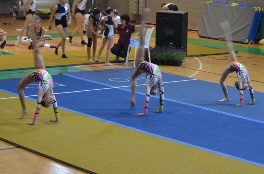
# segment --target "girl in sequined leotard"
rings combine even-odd
[[[35,25],[37,24],[35,23],[34,22],[32,29],[33,27],[33,35],[32,33],[33,39],[34,52],[35,66],[35,70],[24,77],[19,84],[18,87],[19,96],[21,103],[23,111],[21,115],[20,119],[23,119],[25,115],[29,114],[27,110],[26,103],[24,89],[29,83],[33,82],[37,82],[39,83],[38,92],[37,102],[37,106],[32,123],[27,123],[30,125],[35,125],[40,110],[40,106],[49,107],[52,103],[53,105],[55,116],[55,120],[49,120],[52,122],[58,122],[59,120],[59,115],[58,111],[57,102],[54,94],[53,93],[53,80],[51,76],[45,69],[44,61],[43,60],[42,56],[39,52],[39,49],[37,45]]]
[[[230,29],[228,21],[223,23],[221,25],[222,27],[224,32],[227,45],[229,52],[229,61],[231,62],[228,66],[226,70],[224,71],[220,80],[220,83],[222,87],[225,96],[222,100],[218,100],[222,102],[230,100],[230,98],[228,94],[226,85],[225,84],[225,80],[227,77],[229,73],[235,72],[237,73],[238,81],[235,82],[235,86],[236,86],[240,93],[240,104],[235,105],[238,106],[242,106],[243,104],[243,91],[249,88],[250,93],[252,101],[247,104],[254,104],[255,102],[254,92],[250,80],[248,73],[248,72],[245,66],[237,61],[237,59],[233,46],[232,42],[231,44],[232,38]]]
[[[145,9],[142,19],[140,31],[140,45],[138,49],[135,61],[135,63],[137,67],[135,71],[133,73],[131,77],[131,88],[132,92],[131,101],[131,108],[136,107],[135,100],[135,93],[137,85],[137,83],[136,78],[142,73],[146,73],[146,97],[144,107],[144,112],[142,113],[137,113],[137,115],[146,115],[149,102],[149,98],[150,94],[155,95],[157,92],[157,88],[159,88],[160,96],[160,106],[159,110],[155,110],[153,111],[159,113],[163,111],[164,93],[164,87],[162,81],[162,75],[160,70],[158,66],[149,62],[144,61],[144,40],[143,33],[145,29],[145,24],[146,18],[150,13],[150,9]]]

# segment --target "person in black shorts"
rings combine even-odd
[[[87,0],[75,0],[72,7],[73,17],[76,18],[77,22],[77,28],[74,29],[73,33],[69,36],[70,42],[71,43],[72,43],[72,39],[74,36],[75,35],[79,32],[81,40],[81,44],[87,45],[85,44],[87,44],[84,40],[83,36],[83,32],[85,16],[84,17],[86,5]],[[75,10],[75,14],[74,12]]]
[[[66,0],[59,0],[60,3],[54,6],[52,13],[50,17],[49,24],[49,30],[52,30],[51,23],[55,15],[55,25],[62,39],[61,40],[57,46],[55,46],[55,53],[57,56],[58,52],[58,48],[61,46],[62,46],[62,50],[63,54],[62,53],[62,58],[68,58],[65,54],[65,43],[67,35],[68,29],[68,28],[71,24],[71,20],[70,7],[66,2]],[[66,15],[68,15],[68,17],[69,21],[67,21]]]
[[[15,46],[17,46],[21,43],[21,39],[24,32],[29,25],[33,19],[34,13],[35,15],[36,5],[36,0],[28,0],[24,3],[23,7],[23,11],[24,15],[26,18],[23,28],[22,28],[20,33],[19,36],[18,40],[15,44]]]

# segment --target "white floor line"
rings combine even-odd
[[[54,93],[55,95],[66,94],[78,93],[83,92],[99,91],[104,90],[114,89],[125,88],[129,88],[132,86],[130,85],[126,86],[112,87],[106,88],[94,89],[86,90],[74,91],[66,92]],[[188,80],[173,81],[167,82],[162,82],[165,84],[172,83],[185,82],[197,80],[198,79],[190,79]],[[14,99],[19,98],[18,96],[16,97],[10,97],[4,98],[0,98],[0,100],[10,99]],[[25,96],[26,98],[29,97],[37,97],[37,95],[28,95],[30,96]],[[143,83],[145,84],[140,84],[136,86],[144,86],[147,84]]]
[[[190,76],[188,77],[191,77],[199,73],[202,69],[202,62],[196,57],[192,57],[194,58],[198,61],[200,65],[199,70]]]

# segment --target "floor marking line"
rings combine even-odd
[[[180,104],[189,106],[194,107],[205,110],[221,114],[237,118],[254,122],[262,124],[264,124],[264,121],[262,121],[246,117],[245,117],[238,115],[225,112],[209,108],[208,108],[201,106],[188,103],[175,100],[166,98],[164,98],[165,101],[169,101],[171,102],[178,103]],[[93,83],[110,87],[114,87],[114,86],[98,82],[91,80],[86,79],[78,77],[68,74],[63,74],[63,75],[77,79]],[[131,90],[122,88],[118,88],[121,90],[131,92]],[[146,96],[145,95],[147,94],[140,92],[135,92],[138,94]],[[159,98],[159,96],[151,96],[151,97],[160,99]],[[198,80],[196,79],[191,79],[194,80]]]
[[[198,72],[196,72],[190,76],[189,77],[195,76],[197,74],[201,71],[203,66],[202,67],[202,62],[196,57],[192,57],[194,58],[199,62],[200,66],[198,70],[196,71]]]
[[[213,150],[209,149],[203,147],[188,143],[178,140],[177,140],[163,136],[149,132],[132,127],[128,126],[118,123],[94,116],[84,113],[70,109],[63,107],[60,106],[59,108],[67,111],[82,115],[99,120],[105,122],[119,126],[133,130],[143,133],[160,138],[171,141],[177,143],[192,147],[209,152],[227,157],[241,161],[259,166],[264,167],[264,164],[261,164],[256,162],[241,158],[231,155]],[[1,91],[14,95],[18,96],[18,94],[5,90],[1,89],[0,90]],[[36,101],[36,99],[28,98],[29,99],[35,101]],[[73,78],[76,76],[72,76]],[[77,76],[76,78],[78,78]],[[84,80],[86,80],[85,78]],[[98,81],[97,83],[99,83]],[[107,85],[106,83],[105,85]],[[125,88],[124,90],[126,90]]]
[[[132,86],[130,85],[128,86],[123,86],[115,87],[107,88],[93,89],[87,90],[73,91],[69,92],[69,91],[57,93],[54,92],[55,95],[66,94],[78,93],[83,92],[90,92],[95,91],[106,90],[113,89],[128,88]],[[184,82],[196,80],[198,79],[191,79],[189,80],[176,81],[166,82],[162,82],[165,83],[171,83],[180,82]],[[0,100],[11,99],[15,99],[20,97],[8,97],[6,98],[0,98]],[[37,97],[37,95],[29,95],[24,97],[27,97],[25,98],[32,97]],[[147,84],[138,84],[140,85],[136,85],[139,86],[144,86]]]

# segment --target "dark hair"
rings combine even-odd
[[[111,7],[106,7],[105,10],[106,14],[108,14],[109,15],[112,11],[113,13],[113,8]]]
[[[116,10],[114,10],[114,14],[118,15],[118,11]]]
[[[162,3],[161,8],[165,5],[166,5],[166,3]]]
[[[130,21],[130,18],[128,14],[124,14],[120,16],[121,20],[125,20],[127,25]]]
[[[102,12],[102,15],[106,16],[108,15],[104,12]]]
[[[92,12],[94,16],[97,16],[95,15],[100,14],[100,10],[96,8],[95,9],[94,8]]]

